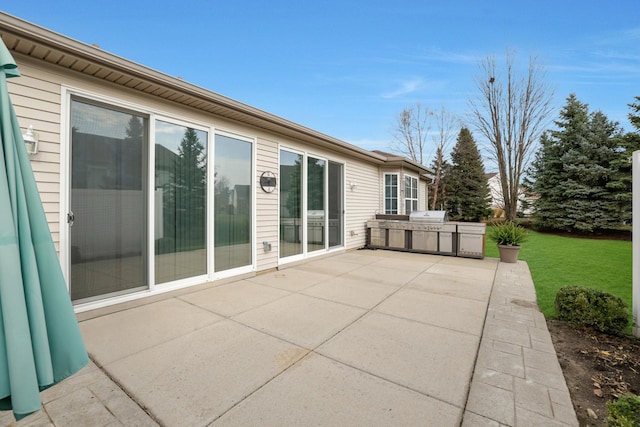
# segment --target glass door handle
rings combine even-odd
[[[73,212],[71,210],[68,214],[67,212],[67,223],[71,226],[73,226],[75,220],[75,216]]]

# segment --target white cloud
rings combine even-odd
[[[399,87],[394,90],[381,94],[382,98],[389,99],[397,98],[403,96],[411,94],[421,90],[425,87],[425,83],[423,79],[419,77],[416,77],[402,82],[401,81]]]

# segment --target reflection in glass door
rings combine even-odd
[[[280,152],[280,181],[279,185],[280,191],[280,240],[279,242],[281,258],[301,254],[303,249],[302,242],[302,174],[302,167],[303,155],[282,150]]]
[[[252,265],[252,143],[247,141],[218,134],[215,137],[215,165],[214,178],[215,182],[214,217],[215,226],[214,231],[215,246],[214,251],[214,267],[216,272]]]
[[[146,163],[148,142],[148,121],[145,117],[75,100],[71,101],[71,181],[69,223],[71,248],[70,253],[71,268],[70,281],[71,298],[75,301],[110,294],[124,293],[149,286],[146,273],[147,177]]]
[[[325,248],[325,166],[325,161],[308,156],[307,161],[307,251],[310,252]]]
[[[206,184],[207,172],[206,149],[208,134],[203,131],[163,121],[156,121],[155,132],[155,184],[154,188],[155,228],[155,283],[160,284],[207,273],[206,224],[207,188]]]
[[[329,223],[328,227],[329,231],[329,247],[343,246],[343,220],[344,216],[343,199],[344,196],[343,191],[344,186],[343,181],[343,166],[342,164],[329,161],[328,178],[328,211]]]

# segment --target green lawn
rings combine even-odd
[[[600,289],[622,298],[628,305],[630,313],[632,305],[632,243],[628,241],[604,240],[563,237],[529,231],[527,241],[523,243],[519,259],[527,261],[534,280],[539,306],[546,317],[555,317],[555,311],[553,302],[557,291],[564,285],[576,285]],[[499,257],[496,244],[487,238],[486,249],[486,257]]]

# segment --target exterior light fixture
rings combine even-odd
[[[38,150],[38,139],[36,134],[34,133],[32,124],[31,126],[30,124],[27,130],[23,137],[27,151],[31,155],[37,154]]]
[[[357,183],[352,181],[351,183],[350,181],[350,185],[351,191],[355,191],[357,188]]]

